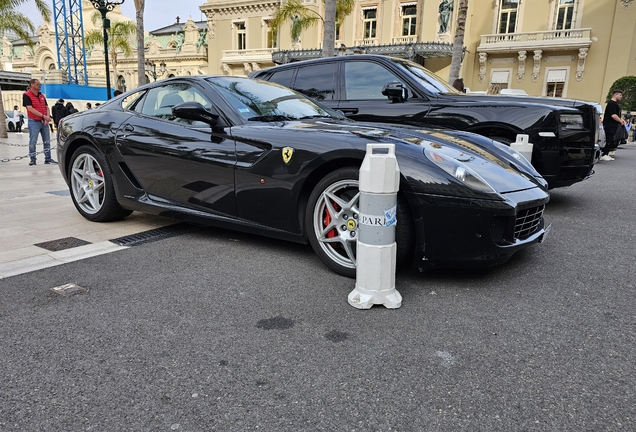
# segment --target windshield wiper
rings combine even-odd
[[[281,115],[265,115],[263,116],[257,116],[249,118],[248,117],[248,121],[257,121],[270,122],[279,121],[292,120],[291,118]]]
[[[322,118],[331,118],[331,116],[327,114],[322,114],[324,115],[315,115],[300,117],[299,120],[309,119]]]

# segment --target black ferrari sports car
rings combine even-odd
[[[420,128],[358,123],[297,93],[277,84],[231,76],[176,77],[137,88],[94,109],[64,118],[59,129],[58,154],[60,171],[68,183],[76,209],[87,219],[99,222],[123,218],[135,210],[305,243],[309,242],[324,263],[339,274],[355,277],[358,206],[358,172],[368,143],[393,143],[401,174],[397,221],[398,264],[413,264],[421,268],[436,266],[455,267],[496,265],[507,261],[514,252],[541,241],[546,233],[542,212],[549,199],[546,182],[522,156],[503,144],[469,132],[425,130]]]

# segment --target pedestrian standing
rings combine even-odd
[[[627,135],[626,142],[631,142],[630,137],[631,132],[633,129],[633,125],[632,116],[630,112],[628,112],[624,115],[625,123],[625,128],[627,132]]]
[[[69,115],[75,113],[79,112],[78,111],[71,102],[68,102],[66,105],[67,110]]]
[[[462,78],[458,78],[456,79],[455,79],[452,85],[454,88],[463,93],[465,93],[466,92],[464,82]]]
[[[58,128],[58,134],[59,132],[59,125],[61,120],[68,115],[68,111],[64,103],[64,99],[59,99],[56,103],[51,110],[52,112],[52,117],[56,128]]]
[[[621,107],[619,103],[622,99],[623,95],[623,90],[614,90],[612,93],[611,100],[607,103],[603,119],[603,125],[606,135],[606,144],[602,151],[601,161],[610,161],[614,160],[615,150],[618,145],[618,140],[615,138],[618,127],[624,127],[625,122],[621,117]]]
[[[86,106],[86,110],[88,110],[92,109],[92,104],[89,102],[87,102],[85,108]]]
[[[50,137],[49,124],[51,120],[49,108],[44,94],[40,92],[41,84],[38,79],[31,79],[29,83],[29,89],[23,95],[23,105],[27,111],[29,135],[29,144],[30,166],[36,165],[36,145],[38,137],[41,133],[43,143],[45,160],[44,164],[54,164],[58,163],[51,158],[50,149]]]
[[[13,118],[15,121],[16,129],[16,133],[22,134],[21,127],[22,129],[23,120],[24,116],[19,110],[19,108],[16,104],[14,107],[14,111]]]

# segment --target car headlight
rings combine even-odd
[[[429,160],[449,174],[467,186],[478,191],[488,193],[496,193],[496,191],[477,173],[463,163],[446,154],[442,153],[441,151],[424,148],[424,154]]]
[[[499,149],[505,152],[513,157],[518,163],[520,165],[532,175],[532,176],[541,177],[541,176],[527,159],[517,151],[511,147],[497,141],[493,140],[493,144]]]
[[[573,130],[580,130],[584,129],[583,116],[579,114],[561,114],[559,117],[559,121],[562,129]]]

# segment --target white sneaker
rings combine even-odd
[[[613,161],[614,159],[608,155],[604,155],[598,160],[603,161]]]

